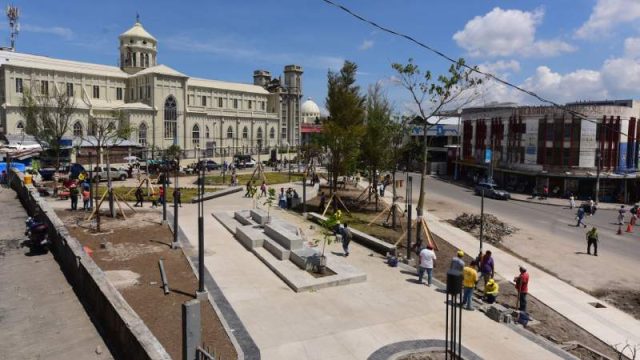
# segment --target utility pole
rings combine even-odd
[[[484,222],[484,205],[485,191],[483,188],[481,195],[481,217],[480,222],[481,220],[480,227],[480,234],[479,236],[480,246],[479,250],[480,254],[482,253],[483,245]]]
[[[204,227],[203,223],[204,203],[204,178],[205,180],[204,171],[204,167],[201,166],[199,169],[198,184],[198,195],[199,199],[198,204],[198,259],[199,284],[198,288],[198,292],[202,295],[205,291],[204,282]]]
[[[597,172],[596,179],[595,194],[595,198],[594,200],[596,204],[597,204],[599,200],[600,186],[600,177],[602,165],[602,157],[601,153],[600,148],[596,148],[596,162]]]
[[[180,160],[179,156],[176,156],[176,161],[175,178],[173,198],[174,198],[174,217],[173,226],[174,230],[173,235],[172,249],[176,249],[179,247],[178,242],[178,207],[179,195],[177,194],[179,187],[178,181],[179,169],[179,160]],[[165,196],[166,199],[166,193]]]
[[[407,250],[406,248],[407,256],[407,263],[411,256],[411,231],[412,201],[412,176],[408,176],[407,179],[406,200],[407,208]]]
[[[162,204],[163,208],[163,212],[162,225],[167,224],[167,209],[166,205],[167,189],[168,174],[167,170],[168,166],[167,165],[166,154],[164,154],[163,157],[163,161],[162,166],[163,172],[162,183],[163,195]]]
[[[94,183],[93,175],[92,156],[92,152],[89,152],[89,193],[90,191],[89,198],[89,207],[92,211],[93,207],[93,181]]]

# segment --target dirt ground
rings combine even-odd
[[[538,301],[535,297],[529,296],[528,301],[528,309],[531,317],[539,323],[525,327],[530,331],[557,344],[562,344],[569,341],[577,341],[614,359],[618,359],[618,354],[614,349],[582,329],[552,309]],[[365,232],[391,243],[395,243],[405,230],[395,230],[381,225],[387,215],[381,217],[372,225],[368,225],[378,213],[374,209],[374,204],[366,204],[358,209],[359,202],[355,201],[362,190],[349,189],[345,191],[339,191],[340,196],[351,212],[346,218],[350,225],[357,229]],[[437,255],[438,259],[434,268],[434,278],[446,283],[446,273],[449,267],[450,260],[456,255],[457,249],[441,238],[434,236],[434,240],[438,247]],[[515,308],[517,294],[512,283],[505,279],[499,280],[500,288],[500,294],[497,301],[508,308]],[[583,349],[577,349],[581,359],[597,360],[602,358]],[[397,244],[400,255],[405,256],[406,252],[406,238]],[[317,209],[319,198],[309,200],[312,209]],[[473,259],[465,253],[464,263],[468,263]],[[400,219],[406,224],[406,217]],[[429,359],[419,357],[415,360]],[[413,259],[416,253],[411,253]],[[480,291],[475,296],[480,297]]]
[[[158,213],[140,211],[127,220],[102,217],[102,233],[94,234],[89,228],[90,224],[85,221],[86,212],[57,211],[59,216],[66,224],[71,234],[93,251],[93,258],[97,265],[108,274],[112,270],[127,270],[139,275],[136,284],[119,289],[124,298],[142,319],[173,359],[182,359],[182,313],[181,306],[184,302],[193,299],[197,286],[197,279],[181,250],[171,250],[172,234],[168,228],[159,224]],[[209,348],[224,359],[233,359],[237,357],[235,350],[210,303],[206,301],[201,304],[201,313],[203,326],[202,339],[205,348]],[[171,291],[168,295],[164,295],[158,262],[162,258]]]
[[[396,359],[398,360],[444,360],[446,355],[444,350],[435,350],[433,351],[428,351],[411,354],[405,355]]]

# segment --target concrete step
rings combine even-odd
[[[290,256],[290,250],[288,250],[283,247],[277,242],[273,239],[265,236],[263,243],[263,247],[275,256],[278,260],[289,260]]]
[[[312,267],[314,263],[314,259],[318,259],[320,255],[320,251],[316,249],[307,247],[304,247],[301,249],[291,251],[290,260],[299,267],[304,270],[308,270]],[[316,263],[320,261],[316,260]]]
[[[295,250],[302,249],[303,245],[303,240],[297,233],[293,233],[283,226],[275,222],[271,223],[264,226],[265,234],[271,238],[276,241],[284,248],[290,250]]]
[[[252,249],[258,247],[262,247],[264,240],[266,236],[262,230],[258,225],[246,225],[242,226],[237,226],[235,235],[238,240],[248,249]]]

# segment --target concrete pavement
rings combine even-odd
[[[367,282],[325,289],[314,292],[295,293],[216,221],[210,214],[214,211],[229,211],[252,208],[252,201],[238,193],[222,198],[205,202],[205,265],[259,348],[263,359],[364,359],[386,345],[407,340],[444,338],[445,315],[444,294],[426,286],[415,283],[415,275],[387,266],[381,257],[354,243],[348,261],[367,274]],[[546,349],[528,340],[508,327],[494,322],[481,313],[464,311],[463,316],[463,344],[478,356],[488,359],[552,359],[557,357]],[[181,227],[191,244],[197,247],[196,205],[184,205],[180,213]],[[272,209],[273,216],[284,218],[301,227],[308,238],[316,238],[315,228],[301,217],[284,211]],[[341,253],[341,244],[328,245],[327,251]]]
[[[51,254],[32,256],[27,256],[28,249],[17,247],[19,240],[24,239],[24,221],[27,216],[13,190],[6,188],[0,188],[0,226],[3,230],[0,239],[0,315],[0,359],[113,359],[109,350]]]
[[[518,265],[525,265],[531,277],[529,288],[531,294],[541,301],[593,335],[610,345],[625,344],[640,344],[640,322],[631,316],[609,305],[604,308],[596,308],[591,304],[603,303],[598,299],[537,268],[514,256],[489,244],[485,244],[483,250],[491,250],[496,261],[496,273],[506,279],[513,279],[518,273]],[[479,242],[475,237],[451,225],[429,211],[426,218],[431,231],[448,242],[470,254],[478,253]],[[391,203],[391,195],[389,191],[385,194],[385,201]]]

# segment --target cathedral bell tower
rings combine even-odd
[[[157,40],[145,30],[139,20],[137,15],[135,24],[128,30],[123,33],[119,36],[120,44],[120,68],[127,73],[132,74],[149,67],[157,65]]]

